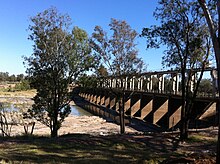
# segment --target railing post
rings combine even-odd
[[[119,78],[117,78],[117,88],[121,88],[121,79]]]
[[[159,74],[157,75],[159,82],[159,92],[162,93],[163,93],[164,89],[164,74]]]
[[[133,76],[132,81],[132,90],[135,90],[135,76]]]
[[[139,83],[140,85],[138,89],[142,91],[143,89],[143,80],[144,80],[142,75],[139,79]]]
[[[147,87],[147,91],[150,92],[152,91],[152,86],[153,82],[152,81],[152,76],[154,75],[151,75],[146,77]]]
[[[129,84],[129,89],[132,90],[132,86],[133,82],[132,83],[133,79],[134,78],[130,78],[129,80],[130,86]]]
[[[109,78],[108,81],[108,88],[111,88],[111,78]]]
[[[116,88],[116,79],[114,77],[112,80],[112,88]]]
[[[106,88],[106,79],[103,79],[103,88]]]
[[[139,76],[138,80],[138,84],[137,89],[140,90],[141,86],[141,81]]]
[[[179,93],[178,92],[179,86],[179,82],[178,73],[173,73],[172,75],[171,73],[172,83],[172,90],[174,93],[175,94]]]
[[[125,79],[124,83],[124,87],[126,91],[127,89],[127,83],[128,77],[125,77],[124,81]]]

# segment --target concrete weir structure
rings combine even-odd
[[[170,130],[173,128],[178,128],[181,116],[181,96],[173,95],[169,95],[154,93],[136,92],[129,96],[132,91],[125,91],[125,102],[124,107],[125,113],[127,117],[139,119],[144,121],[155,125],[159,127],[163,130]],[[110,94],[109,95],[110,91],[106,89],[87,89],[87,91],[80,92],[80,96],[84,98],[91,103],[103,109],[102,113],[107,117],[113,118],[118,116],[117,113],[119,113],[118,109],[118,105],[114,96]],[[205,98],[197,98],[195,101],[190,120],[191,120],[191,128],[197,128],[205,124],[211,125],[204,120],[207,117],[216,112],[216,103],[213,99]]]
[[[124,105],[124,109],[126,117],[138,119],[151,124],[163,130],[171,130],[179,127],[181,117],[181,113],[182,103],[180,86],[181,78],[179,72],[173,71],[167,71],[163,72],[154,72],[144,74],[137,76],[128,77],[120,78],[109,78],[101,79],[97,85],[97,88],[81,88],[79,95],[86,100],[91,103],[98,107],[102,108],[104,112],[100,112],[107,117],[115,119],[119,114],[119,106],[117,102],[117,96],[116,98],[117,92],[123,92],[125,99]],[[204,96],[199,96],[195,99],[192,111],[190,117],[190,128],[196,128],[213,125],[216,123],[215,117],[217,100],[216,89],[215,85],[213,85],[213,90],[211,93],[201,94]],[[194,86],[196,82],[196,76],[198,72],[195,71],[193,75],[191,84],[189,89],[192,91],[194,90]],[[216,80],[213,75],[213,69],[207,69],[211,76],[214,84]],[[171,85],[165,85],[165,78],[167,74],[169,78],[168,84]],[[206,118],[211,118],[209,117],[212,116],[212,123]],[[113,94],[114,91],[116,94]]]

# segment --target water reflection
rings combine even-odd
[[[20,110],[13,105],[14,104],[6,103],[1,103],[0,106],[0,110],[10,112],[15,112],[13,111],[17,112]]]
[[[71,107],[71,114],[77,116],[92,116],[92,114],[78,106],[74,105],[69,106]],[[18,112],[19,111],[19,107],[18,109],[17,106],[14,105],[9,103],[2,103],[0,107],[0,110],[2,110],[10,112],[14,111]]]
[[[81,116],[92,116],[92,114],[87,111],[83,109],[78,106],[74,105],[75,106],[71,106],[71,113],[72,115]]]

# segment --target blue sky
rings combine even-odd
[[[51,7],[56,7],[60,13],[69,14],[72,19],[73,26],[77,26],[87,31],[90,37],[95,26],[98,25],[102,27],[105,31],[109,30],[108,24],[110,23],[110,19],[113,18],[126,21],[129,25],[139,33],[141,33],[143,27],[148,27],[157,23],[153,16],[153,12],[155,9],[157,4],[157,0],[2,0],[0,3],[0,20],[1,24],[0,29],[0,72],[9,72],[10,75],[24,73],[26,69],[23,64],[23,60],[22,56],[30,56],[32,53],[32,43],[27,38],[29,33],[27,29],[30,22],[30,17]],[[145,39],[140,38],[137,40],[140,57],[142,57],[148,66],[148,70],[158,71],[162,68],[161,64],[162,50],[156,50],[154,49],[146,50]]]

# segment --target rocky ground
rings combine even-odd
[[[65,120],[62,125],[62,126],[59,131],[59,135],[74,133],[86,134],[97,135],[99,135],[118,134],[120,129],[119,125],[112,123],[108,122],[102,118],[95,116],[77,116],[69,115]],[[46,126],[40,123],[41,122],[36,122],[33,133],[35,135],[50,135],[50,129]],[[23,125],[13,125],[11,134],[12,136],[17,135],[21,135],[24,133],[24,129]],[[136,133],[139,132],[130,127],[126,126],[126,132],[129,133]],[[31,129],[31,124],[29,127],[29,132]]]

